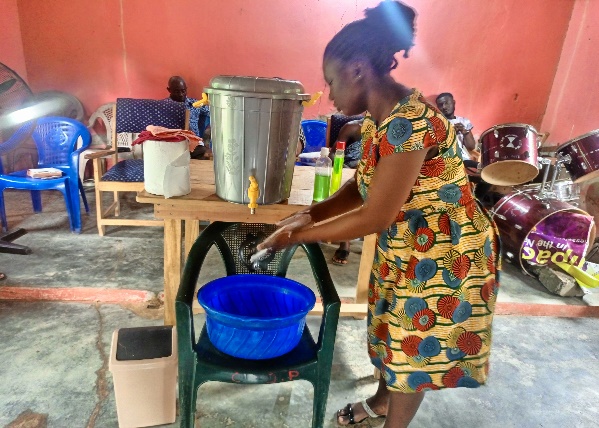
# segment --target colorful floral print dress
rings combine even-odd
[[[424,100],[417,90],[412,95],[401,100],[387,119],[377,128],[372,118],[367,115],[362,128],[363,155],[357,169],[357,181],[362,198],[367,199],[368,188],[380,158],[395,153],[438,146],[439,154],[425,162],[406,202],[392,226],[378,234],[376,251],[369,285],[368,350],[373,364],[380,369],[389,389],[404,392],[414,392],[459,387],[477,387],[486,381],[491,341],[491,324],[499,281],[498,235],[490,217],[474,199],[456,143],[456,131],[438,110]]]

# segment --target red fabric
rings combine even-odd
[[[156,136],[149,131],[142,131],[139,135],[137,139],[132,142],[132,145],[142,144],[145,140],[165,141],[170,142],[179,142],[187,139],[186,137],[181,135],[173,135],[169,134],[163,135],[158,135]]]
[[[177,129],[170,129],[158,126],[148,125],[145,130],[140,133],[138,138],[131,144],[134,145],[141,144],[147,140],[173,142],[180,142],[186,140],[188,141],[189,149],[192,152],[202,141],[202,139],[196,136],[192,131]]]

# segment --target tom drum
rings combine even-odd
[[[557,148],[556,153],[561,154],[565,156],[569,155],[570,161],[563,164],[570,174],[571,178],[576,182],[584,181],[599,177],[599,129],[576,138],[565,143]]]
[[[519,185],[531,181],[539,174],[538,161],[538,153],[539,135],[535,128],[530,125],[515,123],[508,123],[495,126],[487,130],[480,135],[481,155],[481,163],[482,169],[481,176],[483,180],[494,185],[505,186]]]

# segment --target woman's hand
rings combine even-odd
[[[308,211],[302,211],[294,214],[282,220],[276,224],[277,228],[281,228],[287,226],[292,228],[292,230],[300,229],[306,227],[311,227],[314,223],[312,217]]]
[[[291,239],[292,229],[285,227],[278,229],[265,239],[264,241],[257,245],[256,250],[259,251],[265,249],[269,250],[269,253],[288,247],[292,245]]]
[[[258,251],[266,248],[275,251],[288,247],[296,243],[291,241],[291,234],[295,231],[311,227],[315,223],[308,211],[303,211],[294,214],[275,225],[279,228],[256,247]]]

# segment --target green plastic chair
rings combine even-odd
[[[312,428],[322,427],[326,408],[335,340],[340,308],[340,300],[329,273],[325,258],[318,244],[301,244],[308,257],[323,304],[323,314],[317,343],[313,339],[307,326],[297,347],[283,356],[266,360],[249,360],[233,357],[220,352],[211,344],[204,325],[197,342],[193,324],[192,303],[196,296],[195,290],[202,265],[210,248],[215,245],[220,253],[226,269],[227,276],[244,273],[258,273],[285,277],[289,263],[298,246],[274,253],[258,266],[249,264],[249,257],[258,243],[275,230],[273,225],[215,222],[205,228],[192,247],[186,262],[175,305],[176,311],[178,343],[180,427],[193,428],[195,417],[198,387],[208,381],[215,381],[245,384],[267,384],[300,380],[306,380],[312,383],[314,392]]]

